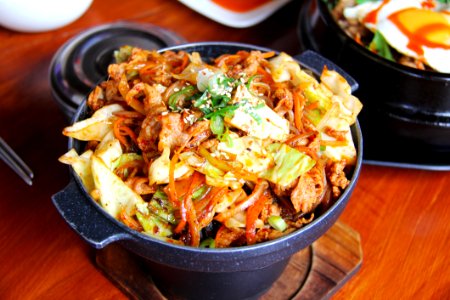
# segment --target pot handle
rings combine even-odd
[[[116,225],[110,221],[94,206],[96,204],[90,202],[81,192],[77,184],[73,178],[65,188],[51,197],[54,205],[63,218],[69,225],[74,230],[88,243],[96,249],[100,249],[116,241],[121,240],[130,239],[130,236]]]
[[[322,73],[323,67],[326,65],[329,70],[334,70],[343,76],[347,81],[351,88],[352,92],[358,89],[359,86],[356,80],[335,64],[333,62],[326,58],[311,50],[307,50],[300,54],[294,57],[303,65],[314,72],[318,76]]]

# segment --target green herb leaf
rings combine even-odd
[[[391,61],[394,61],[394,59],[390,49],[389,45],[385,39],[379,31],[375,31],[374,37],[368,47],[368,49],[387,59]]]

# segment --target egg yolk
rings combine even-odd
[[[265,4],[272,0],[243,0],[245,1],[239,0],[212,0],[212,2],[229,10],[241,13],[249,11]]]
[[[450,49],[450,17],[438,12],[428,10],[424,10],[413,8],[398,11],[390,15],[388,19],[397,26],[397,28],[409,39],[408,48],[420,55],[424,53],[422,47]]]

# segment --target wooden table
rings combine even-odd
[[[301,1],[293,1],[261,24],[246,29],[236,29],[223,26],[193,11],[176,1],[158,0],[95,0],[88,12],[75,22],[63,28],[50,32],[31,34],[15,32],[0,28],[1,57],[0,66],[0,134],[35,171],[34,186],[28,186],[4,164],[0,161],[0,299],[125,299],[124,295],[100,273],[93,263],[94,251],[71,230],[54,208],[49,198],[68,183],[68,168],[57,161],[58,157],[66,151],[66,138],[61,135],[62,128],[67,125],[65,118],[52,98],[48,75],[49,63],[56,50],[69,38],[90,27],[119,20],[128,20],[151,23],[172,30],[190,42],[210,40],[236,41],[271,47],[295,55],[299,50],[296,28]],[[364,257],[361,270],[335,295],[334,299],[441,299],[450,297],[450,260],[448,256],[450,245],[450,192],[450,172],[405,169],[364,165],[356,188],[348,206],[340,220],[360,233]]]

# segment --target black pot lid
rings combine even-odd
[[[185,43],[185,40],[174,33],[151,24],[124,22],[118,22],[94,27],[75,36],[69,40],[57,51],[52,60],[50,67],[50,79],[53,95],[55,99],[67,117],[71,118],[80,104],[87,96],[90,91],[99,83],[106,78],[108,65],[114,62],[114,51],[125,45],[129,45],[146,49],[158,49]]]

